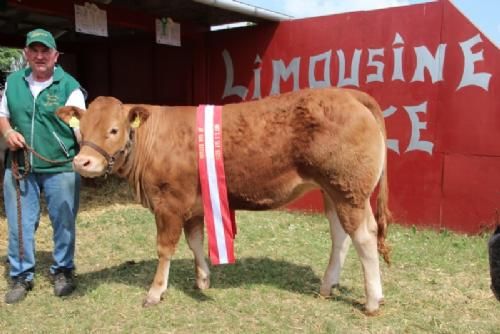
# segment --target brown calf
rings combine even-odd
[[[390,216],[387,204],[388,192],[386,170],[386,136],[383,118],[379,106],[372,97],[358,91],[333,88],[293,92],[254,101],[224,105],[222,119],[224,158],[229,204],[232,209],[263,210],[278,208],[297,198],[310,189],[320,188],[324,195],[326,215],[330,223],[332,246],[329,263],[320,289],[321,295],[330,296],[332,286],[339,283],[340,274],[351,238],[359,255],[364,271],[367,313],[371,314],[376,312],[383,297],[377,249],[388,262],[388,249],[385,244],[386,229]],[[175,107],[144,105],[127,105],[112,97],[99,97],[90,104],[87,111],[72,107],[63,107],[58,112],[59,116],[68,123],[72,116],[79,118],[83,144],[73,163],[75,170],[86,177],[98,177],[109,171],[128,179],[139,201],[154,212],[157,229],[157,249],[159,260],[155,276],[144,303],[145,306],[156,304],[167,287],[170,262],[183,230],[195,258],[197,286],[201,289],[209,288],[209,268],[205,259],[203,245],[203,208],[201,202],[197,155],[195,144],[196,107]],[[380,184],[377,205],[377,220],[373,215],[369,200],[376,184]],[[136,129],[130,125],[138,116],[142,124]]]

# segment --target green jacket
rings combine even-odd
[[[75,89],[80,88],[80,84],[60,67],[56,66],[54,71],[52,84],[40,92],[35,100],[32,94],[27,79],[32,69],[23,69],[13,73],[7,77],[7,88],[5,92],[7,99],[11,126],[23,135],[28,145],[41,155],[51,160],[59,161],[73,158],[78,153],[79,147],[73,131],[68,125],[58,118],[55,112],[59,107],[64,106],[69,96]],[[71,161],[60,165],[46,162],[31,154],[29,158],[32,172],[51,173],[72,171]],[[23,151],[19,150],[14,153],[18,155],[19,166],[24,166]],[[8,154],[7,167],[11,167],[12,154]]]

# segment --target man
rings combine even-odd
[[[75,224],[79,203],[80,177],[72,169],[71,162],[56,164],[44,161],[31,152],[28,156],[28,161],[24,162],[24,150],[28,145],[42,156],[53,161],[68,161],[78,152],[77,130],[70,128],[56,116],[55,111],[63,105],[72,105],[85,109],[85,98],[79,83],[56,64],[59,55],[54,38],[47,30],[37,29],[28,33],[24,53],[29,67],[15,72],[7,77],[4,95],[0,104],[0,129],[10,151],[7,157],[4,179],[4,202],[9,231],[8,256],[12,286],[5,296],[5,302],[10,304],[22,301],[33,286],[35,269],[35,232],[39,224],[40,212],[40,193],[44,194],[53,230],[53,263],[50,269],[54,282],[54,293],[58,296],[68,296],[75,288],[74,276]],[[18,227],[18,211],[15,172],[12,167],[14,161],[18,161],[21,175],[26,165],[27,175],[19,181],[22,231]]]

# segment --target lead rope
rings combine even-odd
[[[24,245],[23,241],[22,218],[21,195],[20,184],[20,180],[25,179],[29,173],[31,166],[28,155],[29,152],[33,153],[35,156],[44,161],[53,164],[63,164],[72,161],[72,159],[60,160],[52,160],[45,157],[41,155],[28,145],[25,144],[25,147],[23,148],[24,164],[24,171],[20,174],[19,167],[19,163],[18,158],[16,154],[12,154],[12,174],[15,179],[16,198],[17,208],[17,217],[18,239],[18,245],[19,251],[20,261],[23,261],[24,257]]]

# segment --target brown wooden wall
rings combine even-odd
[[[193,60],[191,48],[187,47],[173,47],[157,45],[147,40],[138,39],[133,41],[110,41],[85,43],[77,53],[77,70],[74,74],[89,93],[89,101],[100,95],[110,95],[128,103],[142,103],[176,105],[192,104]]]

